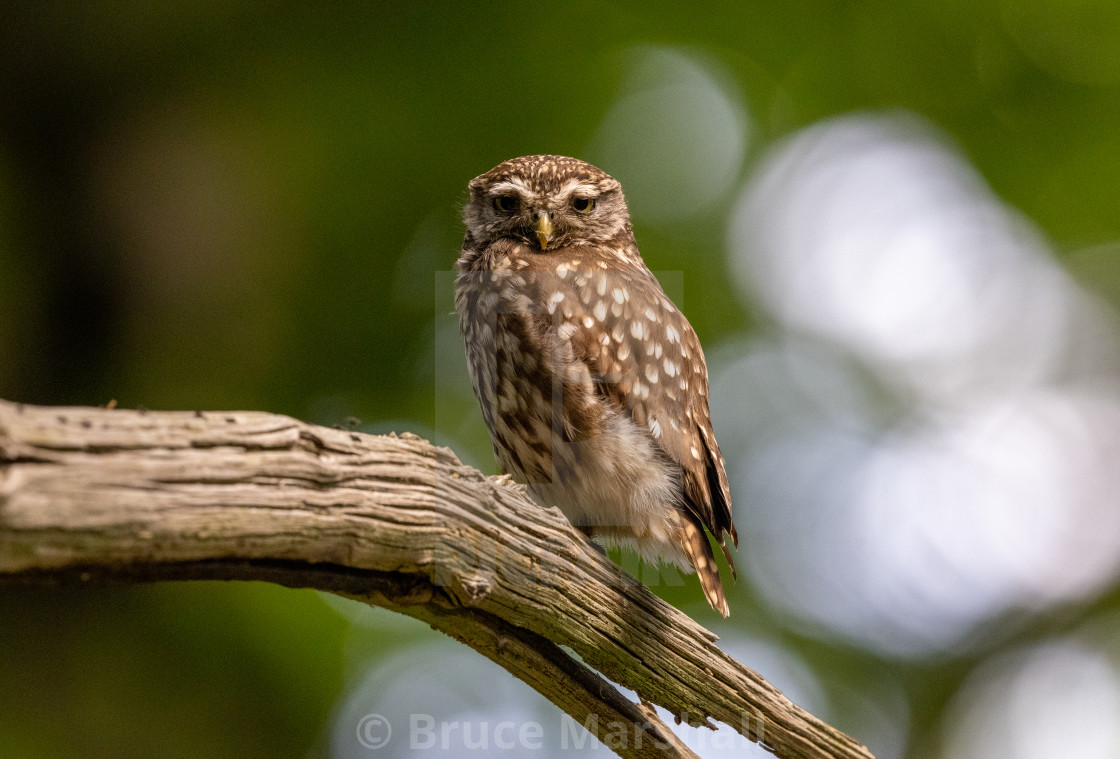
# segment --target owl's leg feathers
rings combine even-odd
[[[706,598],[710,605],[725,618],[729,615],[729,608],[723,590],[718,568],[711,548],[703,529],[690,515],[682,513],[679,522],[679,533],[682,546],[696,572]]]

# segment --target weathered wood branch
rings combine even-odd
[[[865,747],[791,703],[774,686],[715,647],[715,637],[620,570],[555,511],[534,505],[521,489],[462,465],[452,452],[412,436],[374,436],[314,426],[281,416],[254,412],[158,412],[25,406],[0,401],[0,583],[35,583],[193,579],[261,580],[337,593],[418,618],[480,652],[537,690],[624,757],[694,757],[649,706],[656,703],[694,726],[723,722],[784,758],[871,757]],[[602,676],[636,691],[643,703],[633,704]],[[582,663],[560,647],[574,649]]]

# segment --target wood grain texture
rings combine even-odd
[[[657,597],[595,549],[558,511],[537,506],[520,488],[462,465],[453,453],[412,435],[376,436],[309,425],[287,417],[259,412],[150,412],[77,407],[34,407],[0,401],[0,581],[7,584],[185,579],[261,580],[337,593],[418,618],[485,655],[537,690],[624,757],[694,757],[653,713],[653,703],[695,726],[724,722],[782,758],[872,757],[865,747],[790,702],[760,676],[718,649],[715,636]],[[637,692],[642,703],[632,703],[603,677]]]

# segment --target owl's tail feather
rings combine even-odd
[[[725,618],[729,616],[729,608],[723,590],[718,567],[710,545],[702,527],[687,514],[682,514],[680,521],[680,537],[682,545],[691,563],[695,569],[705,596],[710,605]]]

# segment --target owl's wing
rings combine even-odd
[[[724,459],[715,438],[708,403],[708,375],[700,343],[688,321],[665,294],[655,277],[645,269],[638,271],[598,270],[570,272],[552,288],[574,303],[561,301],[553,316],[561,320],[560,329],[569,333],[575,359],[586,365],[596,384],[596,392],[610,400],[650,433],[667,457],[680,467],[683,504],[716,537],[734,573],[734,565],[725,541],[728,534],[737,546]]]

